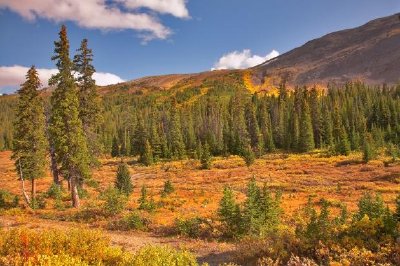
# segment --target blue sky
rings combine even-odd
[[[53,52],[53,41],[57,39],[57,34],[62,23],[67,24],[72,54],[77,48],[82,38],[88,38],[95,57],[94,64],[102,83],[111,83],[121,80],[128,80],[143,76],[174,73],[184,73],[204,71],[213,68],[229,68],[246,67],[266,58],[267,54],[274,50],[282,54],[310,40],[321,36],[330,32],[361,25],[372,19],[400,12],[400,0],[394,0],[191,0],[111,0],[105,1],[87,0],[83,1],[75,0],[0,0],[0,93],[13,91],[20,82],[13,75],[21,75],[25,68],[33,64],[38,68],[46,70],[48,76],[55,67],[50,58]],[[60,5],[64,2],[68,2],[73,10],[64,12]]]

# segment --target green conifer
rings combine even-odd
[[[74,69],[79,75],[77,79],[79,88],[79,116],[82,121],[83,129],[88,142],[88,146],[91,158],[93,164],[97,164],[97,157],[101,152],[102,148],[98,137],[97,130],[103,120],[101,104],[101,100],[97,92],[95,81],[93,77],[95,70],[92,64],[93,58],[92,50],[88,48],[88,40],[83,38],[80,48],[76,50],[79,53],[75,55],[73,61],[74,65]]]
[[[302,112],[300,121],[300,125],[299,146],[299,151],[302,152],[306,152],[310,151],[315,148],[312,123],[311,119],[310,110],[307,100],[303,100],[302,108]]]
[[[45,119],[43,102],[39,94],[38,90],[40,86],[40,81],[36,70],[33,65],[28,71],[26,76],[26,80],[18,91],[18,103],[16,113],[16,118],[14,123],[13,158],[15,162],[16,169],[19,174],[22,181],[26,179],[31,181],[31,202],[24,192],[25,200],[29,203],[35,204],[36,196],[36,179],[43,177],[46,169],[47,142],[45,132]]]
[[[131,194],[133,190],[133,186],[127,163],[121,162],[118,167],[116,179],[115,184],[115,186],[119,191],[127,196]]]
[[[49,83],[56,86],[51,97],[51,104],[50,133],[57,157],[57,161],[60,166],[62,174],[69,180],[71,192],[72,204],[75,207],[79,207],[78,185],[82,183],[83,179],[90,178],[90,157],[84,132],[81,119],[79,117],[79,104],[78,91],[75,85],[75,81],[72,73],[73,69],[73,64],[69,56],[69,44],[66,27],[63,25],[59,34],[60,40],[55,42],[55,55],[51,58],[54,60],[59,71],[56,75],[53,75]]]

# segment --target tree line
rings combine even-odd
[[[2,96],[0,102],[1,113],[0,120],[5,125],[0,130],[0,149],[12,149],[17,169],[22,181],[27,179],[32,181],[32,202],[35,197],[35,180],[43,175],[49,153],[51,170],[55,184],[60,184],[62,177],[67,180],[74,206],[79,206],[79,190],[91,176],[91,169],[97,165],[97,155],[108,154],[114,157],[123,156],[137,156],[142,164],[149,165],[159,160],[171,160],[189,158],[199,159],[204,169],[210,169],[212,156],[238,155],[243,157],[248,165],[252,164],[255,158],[278,149],[288,152],[309,152],[315,149],[323,149],[332,154],[348,155],[353,150],[364,150],[364,160],[368,161],[374,157],[378,148],[383,147],[395,158],[399,152],[400,130],[400,86],[369,86],[360,82],[350,82],[342,86],[330,85],[326,91],[315,87],[299,87],[292,90],[281,84],[277,93],[267,93],[263,92],[252,94],[245,88],[242,77],[237,73],[217,79],[204,80],[202,84],[194,86],[189,83],[178,84],[166,91],[125,93],[125,85],[120,86],[116,92],[100,97],[94,80],[93,53],[88,47],[88,41],[84,38],[75,56],[71,60],[66,28],[62,25],[52,59],[59,71],[49,82],[54,88],[49,101],[39,93],[40,82],[34,66],[28,71],[25,82],[18,91],[19,96],[16,110],[12,112],[15,101],[11,96]],[[14,124],[14,131],[8,126],[11,120]],[[25,195],[26,201],[31,200]]]

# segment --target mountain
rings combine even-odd
[[[301,46],[253,68],[252,72],[257,82],[262,83],[265,77],[278,77],[286,79],[289,83],[294,85],[315,84],[325,84],[329,82],[343,83],[350,80],[361,80],[370,84],[395,83],[400,80],[400,13],[387,17],[376,19],[356,28],[336,32],[328,34],[320,38],[310,41]]]
[[[223,79],[232,74],[241,76],[246,87],[252,91],[270,90],[278,87],[282,80],[286,81],[289,86],[318,85],[324,87],[331,82],[339,84],[354,80],[364,81],[369,84],[393,84],[400,81],[400,13],[394,15],[373,20],[359,27],[331,33],[319,38],[312,40],[301,46],[252,68],[244,70],[228,70],[210,71],[192,74],[179,74],[147,77],[115,85],[104,87],[102,91],[106,93],[122,90],[128,92],[166,90],[179,87],[200,86],[203,82],[218,79]]]

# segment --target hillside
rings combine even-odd
[[[246,70],[233,70],[213,71],[191,74],[182,74],[155,76],[142,78],[115,85],[105,87],[102,92],[111,92],[123,87],[130,92],[146,89],[164,90],[185,85],[199,86],[203,82],[211,79],[220,79],[232,72],[243,75],[246,87],[252,91],[256,90],[267,90],[277,87],[284,78],[290,86],[303,85],[312,85],[317,84],[323,86],[331,82],[342,84],[348,81],[355,80],[363,81],[369,84],[396,84],[400,78],[400,13],[387,17],[376,19],[356,28],[338,31],[310,41],[303,45],[253,68]]]
[[[394,15],[374,20],[356,28],[331,33],[317,39],[308,42],[302,46],[292,50],[278,57],[253,68],[252,71],[260,83],[264,77],[275,76],[286,78],[289,83],[298,85],[311,84],[325,84],[329,82],[343,83],[352,80],[362,80],[369,84],[394,83],[398,82],[400,77],[400,14]]]

